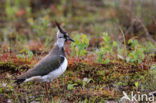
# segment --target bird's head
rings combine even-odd
[[[58,29],[57,35],[57,39],[63,41],[64,39],[65,42],[70,41],[74,42],[74,40],[69,37],[68,33],[63,30],[57,22],[56,21],[56,25]]]

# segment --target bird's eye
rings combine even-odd
[[[65,34],[64,37],[67,38],[69,36]]]

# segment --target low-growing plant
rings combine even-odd
[[[94,80],[90,78],[88,79],[89,78],[85,78],[82,82],[82,88],[84,89],[86,85],[92,81]]]
[[[131,62],[140,63],[142,62],[145,56],[144,54],[144,50],[141,46],[141,44],[140,46],[137,40],[130,39],[128,42],[128,44],[132,45],[131,46],[131,50],[132,49],[128,54],[126,60],[127,62]]]
[[[139,82],[137,82],[134,83],[136,88],[137,90],[139,86]]]
[[[144,53],[147,54],[148,54],[148,59],[151,59],[151,57],[154,57],[156,49],[155,50],[156,46],[155,43],[153,43],[149,41],[147,42],[143,45],[144,47]]]
[[[31,60],[32,60],[33,56],[34,56],[32,51],[25,49],[23,49],[19,52],[21,53],[17,55],[17,58],[23,60],[27,59],[26,58],[26,57],[27,54],[28,55],[28,59]],[[24,53],[26,53],[26,55],[25,55]]]
[[[36,32],[38,36],[40,36],[44,34],[44,36],[47,32],[47,31],[49,24],[50,20],[49,22],[49,17],[47,16],[43,16],[45,17],[39,18],[35,20],[33,18],[29,18],[28,21],[28,22],[32,28],[34,32]]]
[[[3,91],[3,88],[0,88],[0,93],[4,92]]]
[[[153,64],[150,69],[151,69],[151,71],[154,75],[156,80],[156,64]]]
[[[73,87],[79,84],[75,83],[73,84],[68,84],[67,87],[68,90],[73,90],[75,88]]]
[[[155,83],[156,79],[156,64],[153,64],[150,69],[150,72],[149,73],[151,74],[153,83],[152,84],[154,85],[152,85],[155,90],[156,88],[156,81]]]
[[[27,50],[27,53],[29,57],[30,60],[32,60],[33,56],[33,52],[29,50],[28,52]]]
[[[11,6],[11,1],[10,0],[6,0],[5,5],[5,12],[8,18],[8,19],[12,19],[15,18],[15,15],[18,10],[18,8],[16,6],[14,7]]]
[[[71,46],[72,53],[71,54],[72,58],[75,54],[76,55],[78,59],[80,56],[85,56],[87,54],[87,50],[85,49],[87,49],[89,45],[89,41],[88,37],[84,34],[80,35],[76,35],[74,39],[76,41],[72,43]]]
[[[98,62],[102,63],[103,64],[109,63],[110,61],[111,60],[107,57],[106,59],[106,55],[108,54],[112,55],[115,53],[113,51],[116,46],[117,46],[117,42],[116,41],[112,41],[110,35],[109,37],[108,33],[103,33],[102,39],[103,37],[103,42],[101,44],[101,48],[97,50],[99,51],[97,51],[98,57],[97,58]]]
[[[28,17],[30,14],[31,9],[30,6],[30,0],[23,0],[25,1],[17,0],[13,0],[15,1],[10,0],[6,0],[5,3],[5,11],[7,18],[7,19],[12,21],[13,19],[13,21],[17,19],[17,15],[19,15],[20,16],[22,12],[24,13],[25,11],[25,15],[26,13]],[[24,9],[21,9],[22,8]]]
[[[24,60],[25,59],[25,55],[23,54],[18,54],[17,56],[17,60],[18,59]]]
[[[94,96],[93,98],[85,98],[85,100],[83,101],[78,102],[80,103],[96,103],[96,98],[97,100],[98,96]],[[104,101],[102,99],[98,102],[100,103],[103,103]]]

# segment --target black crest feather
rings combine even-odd
[[[55,22],[55,23],[57,27],[60,31],[61,33],[65,34],[65,31],[61,28],[59,23],[56,21]]]

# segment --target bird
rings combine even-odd
[[[46,82],[50,82],[62,75],[65,72],[68,65],[68,63],[65,52],[64,47],[65,42],[70,41],[74,42],[74,40],[69,37],[68,33],[63,30],[60,26],[60,24],[56,22],[56,25],[58,29],[57,34],[57,40],[54,45],[52,50],[36,64],[30,69],[26,72],[17,77],[16,78],[15,83],[19,85],[20,84],[24,82],[33,81]]]

